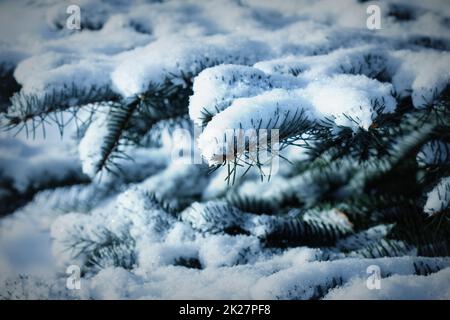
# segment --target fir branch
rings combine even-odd
[[[163,85],[158,85],[150,84],[146,92],[136,97],[124,99],[122,103],[113,105],[107,117],[107,124],[109,133],[104,139],[101,149],[101,157],[97,163],[95,170],[97,173],[105,169],[110,172],[117,174],[121,169],[113,160],[121,158],[129,158],[120,147],[127,144],[140,145],[146,141],[141,140],[143,136],[154,140],[159,138],[158,133],[162,128],[173,129],[179,126],[187,115],[187,108],[188,98],[191,93],[191,77],[182,74],[182,78],[167,78]],[[164,124],[158,128],[158,124],[164,123]],[[146,140],[147,144],[153,141]]]
[[[266,178],[268,182],[271,176],[274,157],[283,157],[279,152],[288,146],[296,144],[303,136],[313,129],[314,125],[308,118],[305,111],[299,107],[293,114],[288,110],[282,117],[279,108],[262,128],[263,118],[251,120],[252,128],[244,128],[239,123],[239,128],[234,130],[234,136],[230,137],[224,132],[223,146],[224,144],[223,153],[215,156],[215,159],[221,161],[220,165],[228,168],[228,174],[225,179],[229,185],[233,185],[236,180],[238,167],[248,168],[240,178],[252,168],[257,168],[262,182]],[[254,130],[250,137],[245,135],[246,130]],[[227,142],[227,137],[232,140]],[[271,131],[274,129],[279,131]]]
[[[379,242],[370,244],[363,248],[358,250],[353,251],[348,254],[349,257],[375,258],[390,257],[395,257],[415,255],[411,253],[417,252],[415,248],[401,241],[395,240],[389,240],[381,239]]]
[[[88,88],[80,88],[73,83],[71,86],[58,91],[55,89],[50,93],[46,92],[43,96],[35,94],[28,94],[21,91],[14,94],[11,98],[11,106],[5,116],[6,122],[3,126],[4,129],[10,130],[19,127],[25,127],[28,133],[28,128],[30,121],[33,134],[37,128],[51,122],[55,123],[59,126],[61,131],[66,124],[61,116],[64,111],[69,111],[75,118],[81,107],[96,103],[107,101],[117,101],[120,97],[107,86],[100,87],[94,86]]]
[[[97,173],[104,169],[115,172],[112,168],[114,166],[119,170],[121,169],[115,166],[113,160],[119,157],[123,154],[119,148],[123,138],[124,132],[127,128],[130,120],[132,116],[139,104],[139,99],[134,98],[127,100],[124,104],[116,105],[116,107],[112,107],[108,115],[107,120],[108,135],[104,139],[101,148],[101,158],[97,163],[95,169]]]
[[[243,195],[238,192],[231,192],[226,195],[226,200],[231,206],[235,207],[244,212],[259,214],[271,214],[275,212],[280,209],[278,205],[273,201],[267,199],[254,197],[249,195]]]

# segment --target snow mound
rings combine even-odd
[[[242,153],[246,143],[241,143],[241,149],[235,150],[236,143],[235,139],[243,140],[241,131],[262,129],[269,130],[276,129],[281,130],[294,121],[298,121],[299,117],[311,123],[322,123],[330,119],[338,126],[350,127],[355,131],[361,128],[367,130],[370,126],[377,113],[390,113],[394,111],[396,106],[396,101],[392,95],[392,86],[367,77],[362,75],[337,75],[329,78],[325,78],[309,83],[305,88],[291,89],[270,89],[260,94],[248,97],[239,97],[233,99],[233,89],[225,92],[231,95],[221,99],[219,90],[219,101],[234,100],[226,109],[212,117],[199,137],[198,145],[203,155],[210,164],[222,163],[223,159],[234,159],[235,155]],[[198,106],[195,91],[190,103],[193,103],[191,115],[195,116]],[[257,145],[257,139],[263,138],[255,134],[254,141],[249,141],[249,145]],[[302,127],[298,128],[298,134],[302,134]],[[280,139],[284,135],[282,131],[278,134]],[[306,132],[306,125],[303,129]]]

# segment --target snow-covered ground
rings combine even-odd
[[[188,108],[190,120],[204,127],[198,139],[199,151],[209,164],[217,163],[231,138],[223,134],[227,129],[254,128],[254,122],[267,129],[279,129],[279,124],[295,119],[295,110],[300,106],[311,123],[333,119],[334,125],[367,130],[372,124],[377,106],[383,105],[382,113],[396,111],[398,97],[410,97],[414,108],[423,108],[450,83],[450,6],[448,1],[391,0],[387,1],[325,0],[263,1],[259,0],[169,1],[72,1],[80,6],[83,31],[65,29],[67,3],[53,0],[33,1],[4,0],[0,5],[0,63],[14,69],[14,77],[21,86],[16,102],[31,96],[40,101],[47,101],[45,96],[77,85],[79,89],[104,88],[105,99],[114,94],[125,98],[144,93],[150,85],[162,85],[170,76],[188,73],[195,76]],[[135,159],[132,163],[123,160],[124,175],[116,179],[105,173],[101,180],[95,180],[95,165],[103,136],[108,134],[103,113],[99,113],[80,140],[73,138],[77,129],[73,120],[66,128],[62,139],[57,126],[48,125],[44,139],[39,129],[34,139],[23,130],[14,138],[10,132],[0,132],[0,178],[9,182],[19,195],[33,193],[31,201],[0,219],[0,298],[190,299],[305,299],[319,297],[318,288],[322,288],[326,299],[450,299],[450,258],[418,258],[414,252],[404,257],[369,259],[304,246],[286,249],[265,248],[260,241],[270,217],[263,215],[233,215],[233,210],[214,198],[228,188],[222,173],[204,179],[204,168],[170,160],[175,140],[165,132],[161,148],[130,148],[128,155]],[[118,257],[96,252],[101,258],[90,264],[82,278],[80,290],[68,290],[66,268],[70,265],[84,265],[89,258],[74,240],[78,237],[100,243],[117,240],[123,266],[112,266]],[[443,178],[437,189],[430,192],[425,211],[431,214],[449,203],[449,178]],[[148,197],[149,192],[178,206],[186,199],[198,199],[177,217]],[[282,170],[269,187],[249,181],[247,191],[265,195],[276,193],[278,184],[285,182]],[[368,30],[366,10],[373,3],[381,8],[381,30]],[[381,269],[381,289],[372,291],[366,284],[371,275],[366,271],[373,264]],[[209,206],[216,206],[227,215],[214,221],[202,220],[201,213]],[[223,234],[224,229],[231,226],[234,218],[245,226],[245,235]],[[417,275],[417,265],[430,264],[437,272],[427,275]],[[9,189],[0,184],[0,201],[7,201]],[[69,94],[64,103],[74,107],[81,102]],[[48,105],[39,102],[34,106],[45,112]],[[351,232],[351,226],[343,219],[342,229]],[[329,212],[329,219],[342,219],[336,212]],[[391,82],[382,82],[382,74],[387,74]],[[212,118],[205,122],[203,117],[205,110]],[[71,180],[71,186],[54,188]],[[300,151],[293,151],[293,157],[300,157]],[[90,177],[96,183],[86,184]]]

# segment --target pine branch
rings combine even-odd
[[[75,118],[81,107],[96,103],[107,101],[117,101],[119,97],[108,87],[99,87],[93,86],[89,88],[80,88],[73,83],[71,86],[58,91],[54,89],[51,93],[46,93],[42,96],[35,94],[27,94],[20,91],[14,94],[11,98],[11,106],[5,116],[6,122],[3,126],[4,129],[10,130],[19,127],[20,131],[23,126],[27,131],[31,121],[31,129],[34,135],[35,130],[41,126],[45,126],[46,123],[56,123],[61,129],[67,124],[62,117],[63,112],[69,111]]]
[[[20,86],[15,79],[13,74],[15,66],[11,63],[0,62],[0,114],[8,112],[10,97],[16,92],[20,90]]]
[[[139,104],[139,100],[135,98],[115,107],[112,107],[108,115],[107,120],[108,135],[105,136],[101,149],[101,156],[95,167],[96,172],[100,172],[104,169],[114,172],[112,168],[114,165],[113,159],[121,156],[120,144],[123,139],[124,132],[128,126],[132,116]],[[121,168],[115,167],[119,170]]]
[[[118,236],[106,228],[102,228],[89,238],[82,236],[83,234],[82,230],[73,233],[74,237],[69,240],[71,241],[65,243],[67,250],[70,250],[72,257],[75,259],[82,256],[84,261],[83,272],[91,271],[89,272],[98,271],[107,267],[121,267],[127,269],[131,269],[136,263],[136,259],[134,251],[134,240],[128,235],[124,235]]]
[[[338,239],[352,232],[352,228],[351,224],[343,214],[333,210],[320,212],[313,210],[308,211],[300,215],[278,216],[259,215],[243,212],[222,201],[210,201],[205,204],[195,203],[183,212],[181,216],[183,221],[188,222],[196,229],[203,232],[212,233],[236,233],[251,234],[257,236],[269,246],[275,246],[279,247],[301,245],[316,245],[323,246],[332,244]]]
[[[444,119],[450,120],[449,112],[441,108],[437,108],[432,112],[418,112],[408,115],[402,122],[396,131],[398,131],[394,144],[388,146],[388,154],[380,159],[375,157],[361,163],[358,172],[354,175],[346,186],[342,190],[342,194],[350,194],[361,193],[369,183],[373,184],[382,177],[396,169],[408,164],[408,158],[416,167],[415,160],[416,156],[422,146],[431,139],[433,134],[439,129]]]
[[[351,235],[345,238],[339,240],[336,244],[336,246],[340,251],[347,252],[363,249],[365,246],[376,243],[380,241],[387,236],[391,229],[392,229],[393,225],[387,225],[381,224]]]
[[[324,246],[333,244],[340,238],[354,231],[352,226],[344,214],[335,210],[323,211],[310,210],[297,217],[276,217],[259,219],[254,229],[258,234],[264,238],[269,246],[292,246],[301,245]]]

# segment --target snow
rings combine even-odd
[[[184,76],[197,75],[202,69],[222,63],[252,64],[267,55],[269,50],[263,43],[247,40],[241,37],[227,37],[218,35],[187,40],[181,37],[166,37],[151,43],[147,46],[124,54],[123,60],[114,70],[111,77],[116,90],[126,97],[146,92],[150,86],[158,86],[167,81],[179,81]]]
[[[391,94],[392,86],[367,77],[363,75],[338,75],[310,82],[305,88],[291,89],[270,89],[258,95],[247,97],[237,97],[226,109],[214,116],[204,129],[198,140],[198,147],[209,164],[215,164],[222,163],[223,159],[234,159],[235,154],[238,156],[245,151],[241,135],[251,136],[251,132],[248,133],[244,130],[275,129],[281,129],[302,114],[305,119],[312,123],[319,123],[331,118],[337,126],[351,127],[355,132],[358,128],[368,129],[377,112],[390,113],[394,111],[396,106],[396,101]],[[234,138],[240,139],[242,146],[235,152],[234,145]],[[194,103],[192,110],[199,110],[195,100],[196,91],[190,101]],[[256,141],[251,140],[250,144],[256,145]],[[233,96],[233,91],[225,91]],[[265,136],[255,137],[262,140]],[[219,100],[223,101],[219,92]],[[281,131],[279,136],[284,136]],[[301,128],[298,133],[302,133]]]
[[[254,257],[261,249],[259,241],[256,237],[252,236],[239,235],[235,236],[227,235],[214,235],[204,240],[199,252],[199,258],[201,265],[207,268],[215,268],[223,266],[231,266],[251,262],[254,258]]]
[[[448,207],[450,202],[450,177],[445,177],[440,180],[440,182],[428,193],[426,202],[424,207],[424,211],[430,215],[436,214],[436,213],[440,212]]]
[[[80,213],[68,213],[61,217],[56,219],[52,225],[50,234],[53,240],[52,243],[52,248],[53,256],[57,257],[57,261],[60,266],[67,266],[71,264],[77,265],[82,264],[85,259],[84,255],[82,253],[82,248],[78,247],[73,239],[74,237],[78,237],[95,241],[101,241],[101,235],[96,232],[101,226],[100,221],[92,219],[92,217],[88,215]]]
[[[313,262],[300,269],[294,266],[260,279],[253,287],[251,291],[253,298],[260,299],[306,299],[314,297],[315,289],[318,285],[323,285],[325,290],[333,286],[334,280],[338,284],[342,281],[347,281],[351,278],[366,277],[368,279],[366,271],[369,266],[374,265],[378,266],[381,270],[382,275],[390,273],[391,274],[407,275],[413,273],[414,265],[410,258],[406,257],[400,258],[360,259],[350,259],[327,262]],[[449,262],[448,259],[444,259],[435,262],[442,267],[447,267]]]
[[[151,198],[145,190],[137,188],[124,192],[118,196],[117,200],[115,213],[104,222],[115,234],[129,234],[134,241],[137,249],[137,263],[144,268],[152,266],[159,261],[163,261],[168,259],[167,255],[171,255],[169,250],[165,258],[158,257],[158,252],[163,252],[160,247],[158,251],[158,245],[162,240],[173,222],[173,218],[161,209]]]
[[[202,165],[193,165],[191,164],[183,158],[178,158],[171,162],[169,166],[144,180],[140,184],[143,189],[147,190],[148,193],[153,194],[159,199],[165,200],[167,205],[171,207],[181,207],[184,205],[184,201],[197,197],[202,194],[202,192],[208,182],[208,177],[204,175],[207,169]]]
[[[262,249],[256,237],[247,235],[234,236],[220,234],[198,235],[185,223],[173,221],[163,233],[156,233],[154,226],[160,225],[154,218],[164,216],[164,212],[154,212],[155,206],[138,188],[125,192],[117,198],[118,210],[108,210],[116,206],[114,201],[89,215],[72,213],[57,217],[55,213],[52,219],[42,220],[42,214],[35,210],[18,212],[0,224],[2,241],[16,256],[24,250],[13,250],[12,239],[20,246],[27,239],[39,247],[40,254],[23,256],[29,262],[3,257],[1,261],[10,263],[10,269],[3,268],[1,292],[2,296],[11,291],[13,281],[20,282],[21,290],[13,286],[16,297],[35,296],[40,298],[123,299],[264,299],[309,298],[314,294],[313,286],[321,285],[328,294],[325,298],[354,297],[375,299],[396,298],[447,298],[447,281],[450,262],[448,258],[430,258],[412,257],[369,259],[358,258],[327,261],[319,261],[323,250],[304,247],[291,248],[284,250]],[[74,259],[59,253],[55,256],[42,254],[52,243],[54,253],[63,248],[64,239],[70,240],[70,233],[82,231],[82,235],[95,239],[98,235],[96,226],[108,227],[118,233],[130,231],[138,242],[142,241],[139,251],[141,261],[136,269],[128,270],[118,267],[107,267],[89,277],[82,278],[80,291],[69,291],[65,289],[65,280],[54,277],[54,257],[63,265],[78,263]],[[381,283],[382,291],[368,290],[365,284],[368,278],[367,269],[371,265],[379,265],[382,275]],[[442,270],[425,278],[413,276],[416,266],[423,263]],[[181,258],[199,259],[202,269],[189,268],[173,265]],[[36,242],[46,234],[31,232],[36,226],[36,220],[43,231],[51,225],[53,241]],[[29,267],[27,279],[18,279],[13,277],[18,266]],[[334,291],[332,284],[335,277],[341,277],[343,285]],[[26,230],[22,230],[25,221],[29,226]],[[43,267],[39,274],[39,264]]]
[[[301,111],[305,112],[306,119],[311,120],[315,118],[314,111],[309,101],[305,99],[296,91],[289,91],[282,89],[274,89],[250,98],[241,98],[237,99],[226,109],[214,117],[208,124],[203,131],[198,140],[198,146],[203,155],[210,165],[222,163],[224,158],[230,160],[240,156],[245,150],[245,137],[249,137],[250,140],[249,145],[256,146],[261,138],[261,146],[267,141],[267,136],[261,134],[256,130],[263,129],[268,130],[266,134],[269,135],[273,132],[272,129],[280,129],[283,124],[293,120],[300,115]],[[235,153],[235,144],[234,139],[239,139],[239,143],[238,148]]]
[[[372,77],[378,75],[385,67],[388,53],[386,48],[378,48],[374,45],[365,45],[348,48],[340,48],[325,54],[304,56],[306,55],[295,56],[293,55],[276,59],[258,62],[254,66],[266,72],[287,74],[296,73],[299,78],[311,81],[320,77],[330,76],[343,73],[348,73],[353,74],[357,73]]]
[[[350,250],[356,250],[364,247],[371,243],[375,243],[383,239],[389,232],[393,227],[393,225],[378,225],[368,229],[355,234],[343,239],[337,240],[336,246],[341,249]]]
[[[352,299],[367,300],[380,300],[384,299],[395,300],[446,300],[450,299],[450,292],[448,284],[448,280],[450,276],[450,268],[446,268],[436,273],[426,276],[400,275],[394,275],[388,278],[381,280],[381,290],[367,290],[366,279],[354,279],[349,284],[331,291],[325,298],[331,300],[348,300]]]
[[[367,2],[352,0],[288,1],[252,0],[199,2],[195,0],[149,1],[113,1],[77,0],[82,16],[82,31],[65,29],[67,4],[53,0],[21,2],[6,0],[0,4],[0,69],[12,72],[19,86],[7,114],[21,115],[21,103],[36,98],[32,112],[40,113],[50,108],[73,108],[81,113],[89,102],[155,94],[151,89],[172,85],[175,91],[193,85],[186,111],[194,125],[202,128],[197,145],[208,164],[222,164],[223,159],[234,160],[233,139],[238,129],[283,129],[282,123],[294,120],[302,112],[310,127],[331,126],[335,134],[344,127],[355,133],[370,129],[377,114],[394,112],[400,99],[411,100],[415,109],[427,108],[450,84],[450,36],[448,32],[450,9],[446,1],[392,0],[379,3],[382,15],[382,30],[366,30]],[[61,140],[55,126],[48,126],[47,139],[26,140],[22,131],[16,139],[12,132],[0,134],[0,202],[9,215],[0,219],[0,298],[125,299],[302,299],[315,298],[321,289],[326,299],[449,299],[450,258],[419,258],[415,247],[401,257],[366,259],[359,252],[369,245],[380,243],[395,226],[380,225],[355,233],[345,214],[334,208],[320,212],[322,222],[339,226],[345,231],[334,247],[271,248],[264,240],[277,226],[296,218],[311,222],[318,218],[313,213],[296,211],[253,214],[232,207],[225,199],[227,170],[208,175],[206,164],[191,165],[187,157],[172,157],[176,148],[185,141],[164,131],[161,147],[122,146],[134,161],[118,160],[120,174],[96,173],[101,147],[109,131],[104,110],[81,128],[81,136],[74,137],[74,123],[70,124]],[[311,186],[308,175],[295,176],[295,168],[281,164],[277,175],[268,183],[259,181],[259,175],[250,172],[235,185],[237,194],[271,202],[276,207],[288,188],[295,190],[292,195],[306,200],[320,192],[323,186]],[[424,211],[432,217],[449,205],[450,177],[444,177],[424,198]],[[448,141],[437,141],[424,145],[416,160],[425,169],[448,161]],[[85,271],[80,292],[66,290],[65,268],[74,263]],[[382,290],[367,289],[367,266],[380,266]],[[306,149],[289,147],[281,151],[289,160],[304,160]],[[33,199],[20,208],[9,209],[10,195]],[[119,265],[108,252],[112,241],[123,262]],[[417,265],[428,265],[434,273],[418,276]],[[82,252],[87,242],[92,250],[98,242],[104,249]],[[408,14],[403,20],[397,15],[400,10]],[[94,87],[101,92],[85,94]],[[190,145],[183,152],[195,151]],[[56,189],[53,185],[70,184]],[[239,167],[237,176],[246,169]]]
[[[355,298],[357,293],[361,298],[382,299],[391,297],[395,299],[432,299],[448,299],[447,281],[449,261],[443,260],[435,264],[448,268],[427,277],[409,275],[415,261],[405,258],[378,259],[374,260],[366,259],[343,261],[319,262],[310,262],[315,256],[315,252],[307,249],[291,249],[282,255],[274,255],[272,259],[258,262],[254,264],[231,267],[210,268],[203,270],[198,270],[172,266],[154,268],[150,274],[139,275],[121,268],[105,268],[92,278],[82,281],[82,289],[74,294],[82,298],[107,299],[243,299],[308,298],[315,292],[311,286],[319,283],[324,285],[324,291],[328,291],[326,285],[332,282],[331,275],[343,273],[345,278],[350,279],[348,286],[344,286],[342,290],[331,291],[326,298]],[[379,265],[381,269],[394,275],[381,278],[381,290],[369,290],[366,286],[367,276],[366,269],[371,264]],[[416,261],[427,261],[427,258],[417,258]],[[282,292],[291,292],[289,296],[283,296]]]
[[[50,50],[58,52],[69,53],[88,54],[90,53],[99,55],[112,56],[139,46],[146,45],[149,41],[153,39],[151,35],[137,32],[133,27],[132,22],[128,16],[118,14],[112,16],[105,22],[100,30],[96,31],[73,33],[69,39],[63,38],[51,40],[46,43],[46,50]],[[92,38],[98,38],[102,40],[97,42],[92,42]],[[103,14],[98,16],[101,17],[107,17]]]

